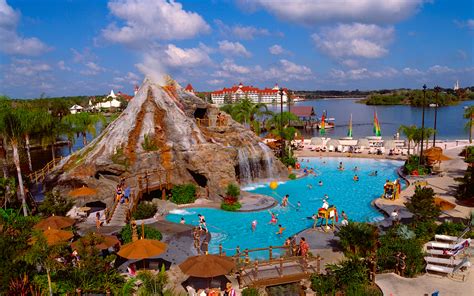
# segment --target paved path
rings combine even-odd
[[[425,275],[415,278],[407,278],[401,277],[393,273],[383,274],[376,274],[376,284],[380,287],[383,292],[383,295],[390,296],[410,296],[419,295],[421,296],[426,294],[431,295],[433,292],[438,291],[440,296],[450,295],[461,296],[470,296],[474,295],[474,277],[472,271],[464,282],[459,282],[443,277],[429,275]]]

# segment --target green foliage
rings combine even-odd
[[[398,105],[403,104],[406,97],[404,94],[393,93],[389,94],[377,94],[377,93],[369,96],[366,101],[365,101],[367,105]]]
[[[158,149],[158,147],[155,142],[154,137],[153,135],[147,134],[145,135],[144,136],[144,140],[142,144],[141,144],[143,149],[146,151],[157,151]]]
[[[397,262],[396,255],[399,251],[400,252],[406,255],[405,264],[406,262],[405,276],[412,277],[422,272],[425,265],[423,247],[423,242],[418,239],[406,239],[398,234],[399,232],[397,228],[393,228],[380,238],[380,246],[377,251],[377,263],[380,271],[390,270],[394,270]]]
[[[248,287],[242,290],[242,296],[259,296],[259,292],[257,288],[249,287]]]
[[[47,192],[45,198],[38,208],[40,212],[47,216],[56,215],[61,216],[65,216],[69,210],[73,207],[74,203],[71,199],[61,195],[57,190],[53,192]]]
[[[429,104],[437,104],[440,106],[456,105],[462,98],[458,97],[451,93],[439,92],[437,96],[434,90],[427,90],[425,100],[424,99],[423,90],[400,90],[386,93],[374,93],[368,96],[367,99],[361,100],[368,105],[409,105],[419,107],[423,106],[423,101],[425,101],[425,106],[429,106]]]
[[[162,240],[162,235],[160,231],[147,225],[144,225],[145,234],[144,237],[148,239]],[[130,224],[126,224],[122,229],[121,228],[120,235],[124,243],[128,243],[132,241],[132,229]],[[141,225],[137,225],[137,231],[138,237],[142,237],[142,229]]]
[[[436,227],[436,234],[441,234],[453,236],[460,236],[466,228],[467,226],[462,223],[448,222],[443,222],[443,223]]]
[[[132,216],[135,220],[139,220],[151,218],[156,214],[157,210],[157,206],[154,204],[150,202],[140,202]]]
[[[366,223],[354,222],[350,221],[348,225],[341,227],[339,232],[335,233],[339,238],[339,243],[343,249],[346,255],[353,254],[359,256],[365,257],[371,254],[375,251],[379,234],[377,227],[371,224]]]
[[[122,147],[117,147],[115,152],[111,157],[112,162],[116,164],[124,166],[125,166],[127,169],[129,165],[129,161],[127,157],[124,153],[124,148]]]
[[[286,148],[288,149],[285,149],[283,155],[281,156],[279,156],[280,161],[287,167],[290,166],[295,167],[295,166],[297,162],[298,161],[296,157],[295,158],[292,151],[290,148]]]
[[[171,201],[177,204],[185,204],[192,203],[195,201],[196,197],[196,186],[193,184],[185,184],[181,185],[175,185],[171,190],[172,196]]]
[[[137,292],[138,295],[151,295],[164,296],[164,287],[166,284],[168,279],[165,271],[164,264],[160,271],[156,275],[150,271],[139,271],[137,274],[137,279],[142,281],[143,283]]]
[[[313,274],[310,279],[311,281],[311,289],[316,292],[320,295],[335,295],[335,294],[337,290],[337,280],[334,275],[330,274]]]
[[[400,225],[397,229],[397,236],[401,238],[406,240],[415,238],[416,237],[416,233],[413,230],[409,229],[407,225]]]
[[[460,200],[473,200],[474,198],[474,165],[470,164],[467,168],[462,178],[455,178],[455,181],[458,182],[457,189],[456,187],[455,197]]]
[[[6,208],[8,206],[17,208],[16,207],[15,203],[17,202],[16,191],[17,185],[16,187],[16,182],[15,178],[11,177],[12,178],[6,178],[0,177],[0,207]]]
[[[420,222],[427,221],[433,221],[439,216],[441,212],[439,206],[435,205],[434,198],[434,192],[432,188],[426,187],[421,188],[416,188],[415,193],[410,199],[410,200],[404,203],[408,210],[413,213],[415,220]]]
[[[435,222],[431,220],[427,221],[419,221],[415,224],[412,226],[413,232],[414,231],[417,238],[424,243],[430,241],[434,236],[437,226]]]
[[[240,209],[241,208],[241,204],[238,202],[236,202],[229,204],[223,201],[221,204],[221,209],[227,211],[236,211]]]
[[[293,173],[292,173],[288,175],[288,179],[293,180],[297,179],[296,178],[296,175]]]
[[[417,155],[411,155],[406,161],[404,165],[404,173],[411,175],[415,172],[413,171],[417,171],[420,176],[426,175],[430,172],[429,168],[426,167],[422,165],[419,165],[419,156]],[[424,159],[426,160],[425,156]]]
[[[229,183],[226,189],[226,195],[232,197],[236,198],[240,196],[240,187],[235,184],[231,183],[230,185]]]

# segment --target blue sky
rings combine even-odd
[[[461,86],[474,85],[474,5],[472,0],[363,0],[293,0],[177,1],[155,0],[111,0],[107,1],[67,0],[0,0],[0,93],[16,98],[48,96],[105,94],[111,89],[128,93],[148,75],[159,82],[166,72],[184,86],[189,82],[198,90],[214,90],[240,82],[261,87],[268,87],[277,84],[293,89],[340,89],[420,88],[425,82],[430,88],[437,84],[449,88],[459,79]]]

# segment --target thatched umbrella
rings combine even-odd
[[[67,194],[70,196],[76,198],[83,198],[96,195],[98,190],[83,186],[82,187],[72,190]]]
[[[46,239],[48,245],[53,245],[58,244],[58,243],[67,241],[73,237],[74,235],[71,231],[67,231],[56,229],[48,229],[43,232],[43,234]]]
[[[76,221],[72,219],[67,217],[59,216],[55,216],[53,215],[41,221],[34,226],[34,229],[44,230],[53,229],[60,229],[72,226],[75,222]]]
[[[183,273],[190,276],[205,278],[209,278],[227,274],[235,267],[235,262],[230,258],[225,256],[215,255],[200,255],[187,258],[184,262],[179,265],[179,266]]]
[[[314,137],[312,138],[311,139],[311,145],[322,145],[323,143],[323,139],[319,137]]]
[[[129,243],[123,246],[118,253],[119,256],[129,259],[144,259],[154,257],[159,255],[165,252],[167,248],[167,244],[161,242],[157,240],[145,239],[139,239],[139,240]]]

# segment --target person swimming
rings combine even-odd
[[[323,183],[321,179],[318,183],[319,186],[323,186]]]
[[[370,173],[369,172],[369,176],[377,176],[378,175],[378,171],[376,170],[374,171]]]
[[[301,203],[299,200],[297,203],[296,211],[299,211],[301,207]]]
[[[185,224],[186,223],[184,217],[181,217],[180,224]]]
[[[340,162],[339,165],[338,170],[342,170],[340,171],[344,170],[344,167],[342,162]]]
[[[311,184],[307,184],[307,188],[310,189],[314,188],[313,187]]]
[[[353,171],[358,171],[359,169],[356,165],[353,169]]]
[[[256,230],[257,224],[257,220],[253,220],[251,224],[251,228],[253,232]]]
[[[278,225],[279,229],[277,233],[276,231],[276,234],[282,236],[283,232],[286,228],[282,227],[282,225],[280,224]]]
[[[276,224],[278,221],[278,219],[276,214],[272,212],[270,212],[271,214],[271,219],[269,223],[270,224]]]
[[[357,174],[355,174],[353,178],[353,180],[357,182],[358,180],[359,182],[359,178]]]

